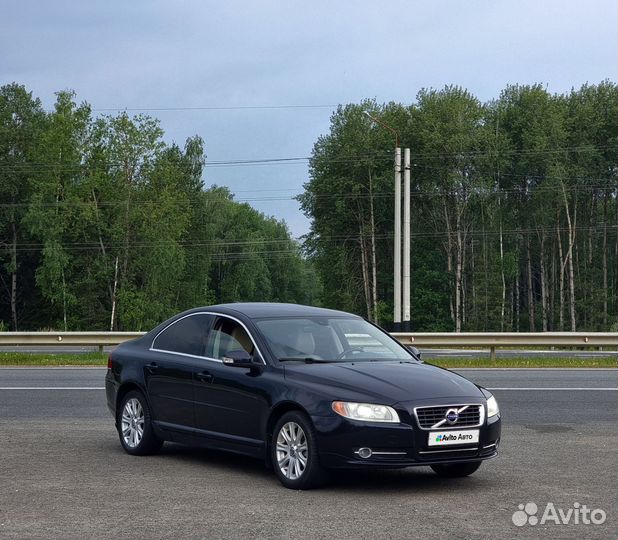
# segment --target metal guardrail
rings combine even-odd
[[[618,346],[618,332],[540,332],[536,333],[526,332],[511,332],[507,333],[392,333],[391,335],[406,345],[423,346],[494,346],[498,347],[511,346],[540,346],[577,347]]]
[[[97,332],[92,331],[88,332],[0,332],[0,346],[79,346],[98,347],[101,352],[105,346],[114,346],[126,341],[142,336],[145,332]]]
[[[508,333],[392,333],[391,335],[406,345],[412,345],[416,347],[450,347],[454,348],[476,346],[490,349],[490,358],[495,359],[497,347],[545,347],[570,348],[574,347],[591,348],[609,347],[618,350],[618,332],[610,332],[510,332]]]
[[[607,347],[616,351],[618,347],[618,332],[553,332],[533,333],[527,332],[513,333],[392,333],[391,335],[404,344],[419,347],[447,347],[454,348],[475,346],[489,349],[491,358],[495,358],[495,349],[503,347],[549,347],[567,348],[571,347],[594,348]],[[114,346],[128,340],[142,336],[144,332],[0,332],[0,346],[82,346],[97,347],[102,351],[104,346]]]

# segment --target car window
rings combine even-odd
[[[376,333],[373,333],[375,329],[362,322],[359,326],[358,321],[352,320],[342,320],[338,321],[339,327],[344,336],[347,343],[347,348],[361,348],[368,352],[372,352],[378,354],[389,354],[392,350],[392,343],[385,342],[377,338]],[[369,334],[368,330],[372,331]]]
[[[258,321],[258,327],[267,340],[276,357],[311,357],[321,359],[336,358],[345,348],[332,325],[325,324],[323,320],[300,318],[292,318],[288,319],[275,319]]]
[[[244,327],[237,322],[233,320],[225,318],[219,318],[216,322],[210,334],[206,356],[217,359],[223,359],[229,351],[238,350],[244,350],[252,356],[255,356],[255,348],[251,339]]]
[[[214,316],[206,314],[196,314],[185,317],[170,325],[157,336],[152,344],[154,349],[199,356],[204,356],[207,334],[208,330],[212,323]]]
[[[259,319],[255,322],[276,358],[312,358],[318,360],[357,361],[366,360],[370,361],[401,359],[407,360],[413,358],[410,352],[382,331],[360,318],[318,317],[277,318]]]

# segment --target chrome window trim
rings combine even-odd
[[[203,360],[207,360],[219,363],[223,363],[222,360],[206,356],[194,355],[181,352],[155,348],[154,345],[157,338],[165,331],[178,322],[192,316],[201,315],[212,315],[216,317],[224,317],[232,320],[240,324],[247,333],[260,358],[262,364],[266,365],[263,355],[251,333],[242,321],[230,315],[220,313],[207,311],[200,311],[191,313],[177,319],[159,331],[153,339],[149,350],[155,352],[159,352],[198,359]]]
[[[207,360],[216,362],[223,363],[222,360],[204,356],[194,355],[187,353],[172,351],[161,349],[150,348],[149,350],[153,352],[157,352],[175,355],[203,360]]]
[[[428,431],[432,431],[436,430],[440,431],[447,430],[462,430],[480,427],[484,426],[485,418],[485,405],[481,403],[456,403],[453,404],[425,405],[414,407],[414,415],[418,426],[421,430]],[[442,407],[451,408],[460,408],[464,406],[468,407],[475,406],[479,407],[479,423],[472,425],[466,425],[464,426],[455,424],[444,427],[440,426],[439,428],[431,427],[428,428],[422,427],[418,417],[417,411],[418,409]]]

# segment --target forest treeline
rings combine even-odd
[[[206,152],[199,136],[188,138],[183,147],[165,143],[159,121],[144,115],[94,116],[88,104],[77,104],[72,92],[59,92],[53,111],[45,112],[40,101],[19,84],[10,84],[0,87],[0,330],[146,330],[183,308],[240,300],[264,300],[316,303],[319,284],[310,264],[302,257],[301,246],[292,239],[285,224],[235,200],[225,187],[204,187],[203,174]]]
[[[606,81],[556,96],[539,85],[507,87],[497,99],[484,103],[461,87],[421,91],[412,105],[366,101],[339,107],[331,117],[330,131],[317,140],[310,161],[310,178],[299,201],[312,225],[302,244],[292,238],[285,224],[237,201],[225,187],[207,186],[205,147],[200,136],[189,137],[182,147],[165,141],[159,121],[146,115],[96,115],[70,91],[59,92],[51,112],[21,84],[0,87],[0,330],[145,330],[181,309],[218,302],[249,301],[285,301],[321,305],[355,312],[388,327],[392,321],[393,269],[393,164],[394,133],[376,124],[365,112],[396,130],[400,146],[412,148],[412,204],[411,264],[412,328],[418,331],[483,331],[618,330],[618,91],[615,83]]]
[[[562,95],[550,94],[542,85],[508,86],[497,99],[484,103],[460,86],[421,91],[412,105],[368,101],[339,107],[331,119],[330,131],[315,143],[311,161],[311,177],[300,200],[312,226],[305,245],[323,283],[324,304],[360,313],[387,326],[392,320],[393,270],[393,151],[396,134],[375,123],[365,112],[397,131],[400,146],[411,148],[411,276],[412,328],[419,331],[533,331],[618,330],[618,92],[615,82],[605,81],[597,85],[586,85]]]

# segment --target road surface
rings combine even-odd
[[[455,480],[440,479],[427,468],[396,471],[338,473],[327,488],[306,492],[286,491],[258,460],[167,444],[160,455],[143,458],[129,456],[121,450],[101,389],[105,370],[100,368],[1,368],[0,377],[0,538],[188,538],[425,538],[613,538],[618,528],[618,369],[467,369],[458,371],[478,383],[494,389],[503,414],[503,436],[500,457],[485,463],[472,477]],[[577,503],[605,511],[607,518],[603,525],[555,524],[514,526],[512,517],[519,504],[536,503],[539,519],[548,502],[568,512]]]

